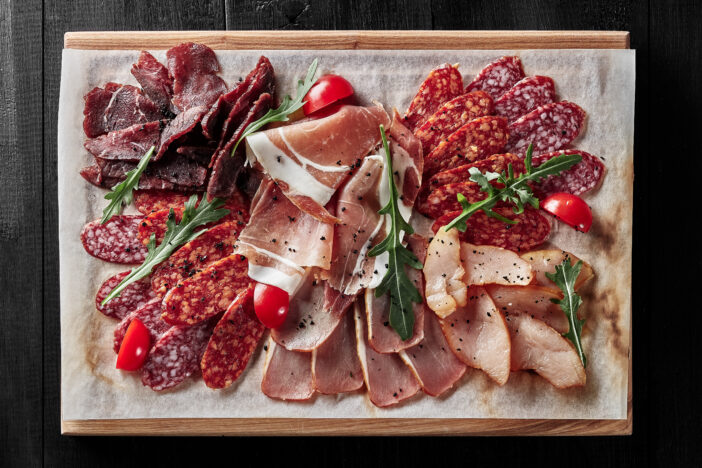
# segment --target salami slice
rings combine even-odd
[[[148,245],[151,235],[154,234],[156,241],[156,245],[158,245],[162,242],[167,230],[167,222],[169,214],[171,210],[169,207],[161,210],[149,213],[146,217],[140,219],[137,230],[137,235],[139,240],[143,246]],[[184,209],[185,208],[182,207],[178,208],[173,208],[175,222],[177,223],[181,220]]]
[[[463,82],[462,77],[457,68],[449,64],[444,64],[431,72],[421,85],[417,93],[412,101],[404,118],[404,122],[410,131],[414,131],[421,125],[444,103],[463,93]]]
[[[138,211],[144,214],[148,214],[153,212],[171,208],[177,208],[182,207],[192,194],[167,190],[138,190],[134,192],[133,202]]]
[[[81,231],[81,241],[86,251],[91,255],[105,261],[126,264],[138,264],[143,262],[148,250],[139,242],[138,231],[141,216],[129,215],[112,216],[105,224],[101,224],[99,219],[86,224]]]
[[[209,341],[201,362],[202,377],[209,388],[226,388],[239,378],[249,361],[263,335],[265,328],[257,318],[253,306],[253,288],[250,286],[239,294],[216,325],[212,336]]]
[[[568,145],[579,135],[584,123],[586,115],[585,111],[576,104],[566,101],[561,101],[542,106],[523,116],[509,125],[509,141],[505,147],[507,151],[521,155],[525,153],[529,144],[533,143],[533,154],[538,155],[543,153],[556,151]]]
[[[517,83],[506,93],[495,102],[494,108],[497,115],[504,117],[511,123],[538,107],[555,102],[557,99],[554,82],[550,77],[542,76],[526,77]]]
[[[176,386],[192,375],[197,374],[200,370],[200,361],[210,338],[217,319],[213,318],[195,325],[186,327],[180,326],[171,327],[155,344],[151,350],[142,369],[142,383],[156,391],[161,391]]]
[[[113,350],[118,353],[125,335],[129,326],[134,319],[139,319],[149,331],[151,335],[151,345],[155,344],[161,336],[162,336],[172,327],[161,319],[161,302],[160,298],[154,298],[143,305],[133,310],[122,319],[115,330],[114,335],[114,343]]]
[[[176,250],[173,254],[155,270],[151,277],[151,286],[155,294],[163,295],[179,282],[191,277],[213,263],[232,254],[234,249],[234,243],[238,237],[241,228],[234,222],[227,222],[212,227],[205,233]]]
[[[446,139],[468,121],[493,113],[493,103],[488,94],[481,90],[461,95],[445,103],[414,132],[415,136],[419,139],[422,144],[424,154],[429,154],[441,141]]]
[[[237,295],[249,285],[251,281],[248,276],[248,263],[245,257],[238,255],[231,255],[212,264],[205,269],[180,283],[166,294],[162,302],[163,316],[164,320],[173,325],[191,325],[201,322],[226,310]]]
[[[515,215],[510,206],[498,206],[493,210],[508,219],[517,220],[518,224],[507,224],[500,220],[487,216],[482,210],[468,218],[466,231],[460,234],[460,239],[467,242],[478,245],[491,245],[518,252],[528,251],[544,243],[550,235],[550,224],[547,218],[535,209],[527,208],[521,215]],[[439,228],[447,224],[461,213],[457,212],[448,213],[436,220],[432,227],[433,232],[437,232]]]
[[[505,56],[491,63],[481,70],[472,82],[466,88],[466,92],[481,90],[486,92],[491,96],[493,100],[497,100],[525,76],[521,60],[515,56]]]
[[[506,118],[492,116],[476,118],[464,125],[442,142],[430,153],[425,157],[424,166],[424,176],[428,177],[442,171],[483,159],[493,154],[500,153],[508,139]]]
[[[432,191],[424,201],[417,206],[418,211],[427,216],[436,219],[447,213],[461,211],[461,206],[456,196],[461,193],[470,203],[474,203],[484,199],[488,194],[481,190],[479,185],[472,181],[465,181],[444,185]]]
[[[594,189],[600,184],[605,172],[605,167],[603,163],[599,158],[580,150],[574,149],[570,149],[540,155],[533,158],[533,166],[537,167],[546,161],[556,156],[563,154],[580,154],[583,160],[568,170],[556,175],[549,176],[534,187],[534,191],[541,200],[552,194],[560,192],[566,192],[576,195],[580,195]]]
[[[156,296],[151,289],[149,280],[145,279],[131,283],[123,289],[119,296],[112,299],[103,306],[100,304],[109,294],[131,271],[126,271],[117,274],[105,280],[98,290],[95,300],[97,310],[106,316],[121,320],[131,312],[141,307]]]

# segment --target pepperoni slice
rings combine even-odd
[[[554,82],[550,77],[542,76],[527,77],[517,83],[506,93],[495,102],[494,108],[497,115],[504,117],[511,123],[538,107],[555,102],[557,99]]]
[[[460,193],[465,196],[469,203],[474,203],[484,199],[488,194],[481,190],[479,185],[471,180],[461,182],[443,185],[430,193],[426,200],[421,203],[417,208],[421,213],[434,219],[440,218],[444,214],[457,211],[460,212],[462,208],[456,196]]]
[[[135,190],[133,199],[134,204],[138,211],[146,215],[153,212],[171,208],[177,208],[182,207],[192,194],[167,190]]]
[[[509,219],[518,220],[518,224],[508,224],[495,218],[489,217],[481,210],[468,218],[466,231],[460,234],[460,239],[467,242],[478,245],[491,245],[518,252],[528,251],[544,243],[550,235],[550,224],[547,218],[535,209],[527,208],[521,215],[515,215],[510,206],[497,206],[494,211]],[[434,232],[451,221],[462,212],[456,211],[444,215],[435,221],[432,227]]]
[[[529,143],[533,144],[533,155],[539,155],[543,153],[556,151],[568,145],[579,135],[584,123],[586,115],[585,111],[576,104],[566,101],[561,101],[542,106],[523,116],[509,125],[509,141],[506,146],[506,150],[520,155],[525,154]]]
[[[140,221],[138,228],[138,239],[144,246],[148,245],[151,235],[155,235],[156,245],[158,245],[162,242],[167,230],[167,221],[171,208],[167,208],[158,211],[152,212],[142,219]],[[180,222],[184,210],[183,206],[178,208],[172,208],[174,215],[174,219],[176,223]]]
[[[105,224],[101,224],[99,219],[86,224],[82,229],[80,237],[85,250],[91,255],[104,261],[125,264],[138,264],[143,262],[148,250],[140,243],[138,235],[138,227],[142,216],[134,215],[120,215],[111,217]]]
[[[97,310],[106,316],[121,320],[131,312],[141,307],[157,296],[151,289],[149,279],[143,279],[130,284],[123,289],[120,295],[110,300],[104,306],[100,304],[109,294],[131,271],[126,271],[117,274],[105,280],[98,290],[95,300]]]
[[[152,344],[156,343],[160,337],[172,327],[161,319],[161,302],[160,298],[155,298],[132,311],[123,318],[115,330],[114,335],[114,352],[118,353],[125,335],[129,326],[134,319],[139,319],[146,327],[150,331]]]
[[[201,362],[202,377],[209,388],[226,388],[239,378],[249,361],[263,335],[265,328],[257,318],[254,311],[253,302],[253,287],[249,286],[237,296],[217,324],[209,341]]]
[[[421,85],[417,93],[412,101],[404,118],[404,122],[410,131],[413,131],[421,125],[445,102],[464,93],[462,76],[456,67],[449,64],[444,64],[431,72]]]
[[[508,138],[506,118],[492,116],[476,118],[464,125],[442,142],[430,153],[425,157],[424,166],[425,177],[434,175],[438,172],[474,162],[500,152],[507,142]]]
[[[533,166],[537,167],[547,160],[562,154],[580,154],[583,160],[568,170],[556,175],[549,176],[534,187],[534,191],[541,200],[552,194],[560,192],[565,192],[578,195],[591,191],[599,185],[605,173],[605,167],[603,163],[599,158],[581,150],[573,149],[569,149],[540,155],[533,158]]]
[[[248,263],[245,257],[238,255],[231,255],[212,264],[200,272],[178,284],[166,294],[162,302],[163,318],[172,325],[191,325],[201,322],[226,310],[237,295],[249,285],[251,281],[248,276]]]
[[[466,92],[480,90],[487,92],[493,100],[497,100],[525,76],[521,60],[515,56],[505,56],[487,65],[466,88]]]
[[[481,90],[461,95],[445,103],[414,132],[415,136],[419,139],[422,144],[424,154],[429,154],[441,141],[446,139],[468,121],[493,113],[493,103],[488,94]]]

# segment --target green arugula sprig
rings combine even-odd
[[[445,226],[446,232],[454,227],[463,233],[467,228],[466,220],[475,213],[481,210],[488,216],[498,219],[509,224],[516,224],[517,220],[511,220],[492,210],[498,202],[507,202],[514,205],[513,211],[516,215],[523,213],[526,204],[538,209],[539,205],[539,200],[533,193],[527,182],[537,182],[550,175],[556,175],[571,168],[582,160],[582,156],[578,154],[560,155],[546,161],[536,168],[532,168],[532,155],[533,147],[530,143],[525,158],[525,172],[515,178],[511,162],[508,166],[507,172],[498,173],[489,171],[484,174],[474,167],[470,169],[470,180],[477,183],[488,195],[485,199],[475,203],[469,203],[463,194],[458,194],[457,198],[462,207],[462,213]],[[492,180],[502,184],[504,188],[498,188],[491,184]]]
[[[222,199],[214,198],[210,203],[205,196],[196,208],[197,195],[192,195],[188,201],[184,204],[185,208],[180,223],[176,223],[174,209],[170,209],[167,221],[167,230],[163,240],[160,245],[156,247],[155,235],[152,234],[148,244],[148,253],[144,261],[140,266],[133,269],[109,294],[102,302],[101,305],[118,296],[126,286],[147,276],[151,273],[153,268],[168,258],[180,246],[193,240],[207,231],[206,229],[195,231],[197,227],[217,221],[229,213],[229,209],[219,209],[226,202]]]
[[[582,261],[579,261],[573,266],[570,257],[566,257],[563,262],[555,267],[555,273],[545,273],[546,277],[555,283],[563,293],[564,299],[551,299],[552,302],[559,305],[568,318],[569,324],[569,331],[563,335],[573,343],[584,367],[587,365],[587,360],[583,350],[581,339],[582,329],[586,319],[579,320],[576,312],[582,303],[582,299],[575,291],[575,284],[582,267]]]
[[[389,253],[388,269],[380,284],[375,290],[375,296],[379,297],[389,292],[390,296],[390,307],[389,322],[393,329],[398,333],[402,340],[407,340],[413,335],[414,321],[413,303],[422,303],[421,294],[410,280],[405,270],[405,265],[418,269],[422,269],[423,265],[414,254],[401,243],[400,232],[404,231],[407,236],[414,232],[412,228],[399,212],[398,203],[399,194],[393,178],[392,160],[388,142],[383,124],[380,129],[386,161],[390,192],[389,202],[377,213],[390,216],[391,229],[386,238],[368,252],[368,256],[373,257],[385,252]]]
[[[137,187],[141,175],[145,169],[155,149],[153,145],[141,159],[135,168],[126,173],[126,179],[122,182],[114,186],[110,192],[106,194],[104,198],[111,201],[103,211],[103,215],[101,219],[101,224],[105,224],[111,217],[120,214],[124,206],[131,204],[133,197],[133,189]]]
[[[232,158],[240,142],[266,125],[273,122],[283,122],[289,120],[289,116],[301,108],[305,104],[302,100],[307,94],[315,81],[314,77],[317,69],[318,59],[315,59],[309,67],[304,80],[298,80],[297,91],[294,101],[288,94],[284,97],[280,105],[277,109],[269,109],[267,113],[262,117],[248,125],[240,137],[235,144],[231,152]]]

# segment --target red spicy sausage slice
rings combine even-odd
[[[507,142],[508,138],[506,118],[492,116],[476,118],[464,125],[442,142],[430,153],[425,157],[424,166],[425,177],[432,176],[438,172],[474,162],[500,152]]]
[[[151,300],[142,306],[132,311],[122,319],[116,328],[114,334],[114,352],[118,353],[129,326],[134,319],[138,319],[144,324],[151,334],[151,343],[155,344],[161,336],[172,327],[161,319],[161,301],[159,297]]]
[[[88,223],[83,227],[80,237],[85,250],[91,255],[105,261],[126,264],[138,264],[143,262],[147,253],[147,249],[140,242],[138,238],[138,227],[142,216],[128,215],[114,216],[103,225],[98,219]]]
[[[177,285],[167,293],[162,302],[163,318],[172,325],[191,325],[201,322],[226,310],[237,295],[249,285],[251,281],[248,276],[248,263],[245,257],[238,255],[231,255],[212,264],[205,269],[191,277],[186,279]]]
[[[140,220],[138,227],[138,239],[144,246],[148,245],[151,235],[155,234],[156,245],[158,245],[162,242],[167,230],[167,222],[170,210],[170,208],[166,208],[161,210],[149,213],[147,216]],[[184,209],[183,207],[173,208],[175,222],[180,223]]]
[[[237,296],[217,324],[209,341],[201,362],[202,377],[209,388],[226,388],[239,378],[249,361],[263,335],[265,328],[256,317],[253,306],[253,287],[249,286]]]
[[[425,122],[444,102],[448,101],[457,96],[463,94],[463,84],[462,77],[457,68],[449,64],[444,64],[431,72],[421,85],[417,93],[412,101],[404,118],[404,122],[410,131],[413,131]]]
[[[466,87],[466,92],[477,90],[482,90],[486,92],[491,96],[493,100],[497,100],[525,76],[521,60],[515,56],[505,56],[491,63],[481,70],[474,80]]]
[[[138,211],[146,215],[156,211],[172,208],[182,207],[186,201],[190,198],[191,194],[187,193],[179,192],[168,190],[135,190],[133,199],[134,204]]]
[[[528,251],[540,245],[547,240],[550,234],[550,222],[536,210],[528,208],[520,215],[515,215],[511,207],[507,206],[497,206],[494,211],[512,220],[518,220],[517,224],[507,224],[497,219],[487,216],[482,210],[468,218],[466,231],[460,234],[460,239],[467,242],[478,245],[491,245],[518,252]],[[462,212],[456,211],[444,215],[435,221],[432,227],[434,232],[451,221]]]
[[[131,312],[141,307],[156,296],[151,289],[149,279],[144,279],[131,283],[116,297],[109,301],[104,306],[100,304],[109,294],[131,271],[126,271],[117,274],[105,280],[98,290],[95,300],[97,310],[106,316],[121,320]]]
[[[557,99],[554,82],[550,77],[542,76],[526,77],[517,83],[506,93],[495,102],[495,113],[506,118],[511,123],[536,108],[556,101]]]
[[[597,157],[583,151],[575,149],[570,149],[544,154],[534,157],[532,166],[537,167],[547,160],[562,154],[579,154],[583,157],[581,161],[570,169],[557,175],[549,176],[534,187],[534,191],[541,200],[552,194],[560,192],[566,192],[576,195],[580,195],[592,190],[600,184],[605,172],[605,167],[602,161]]]
[[[428,154],[443,140],[447,138],[467,122],[476,118],[492,114],[493,110],[492,100],[486,92],[476,91],[461,95],[445,103],[414,132],[415,136],[419,139],[422,144],[424,154]]]
[[[533,143],[533,155],[539,155],[543,153],[556,151],[568,145],[581,133],[586,115],[585,111],[576,104],[566,101],[562,101],[542,106],[523,116],[509,125],[509,141],[505,147],[507,151],[521,155],[525,153],[529,144]]]

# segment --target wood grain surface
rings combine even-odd
[[[702,434],[698,429],[700,369],[696,362],[702,319],[694,292],[699,289],[700,252],[694,245],[699,235],[695,229],[697,183],[679,177],[702,173],[698,136],[702,123],[702,88],[695,82],[702,71],[702,3],[695,0],[648,1],[626,0],[473,0],[465,3],[452,0],[266,0],[113,0],[4,0],[0,5],[0,245],[2,252],[0,315],[4,319],[0,337],[0,434],[2,467],[51,467],[198,466],[219,461],[245,466],[304,464],[308,466],[340,467],[371,466],[396,467],[448,465],[528,467],[702,467]],[[503,438],[302,438],[209,438],[73,437],[60,435],[58,263],[57,252],[56,121],[63,36],[66,31],[107,30],[228,30],[416,29],[421,30],[615,30],[631,32],[631,47],[637,50],[634,222],[633,328],[635,397],[633,435],[629,437]]]

